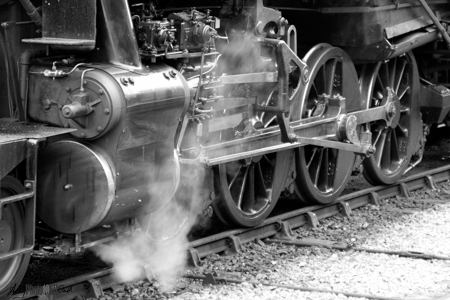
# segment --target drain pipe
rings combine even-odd
[[[21,98],[24,103],[27,101],[26,97],[27,95],[28,81],[28,74],[30,67],[30,61],[34,58],[41,57],[45,57],[46,53],[45,49],[26,49],[21,55],[19,59],[19,80],[20,94]]]
[[[42,20],[40,15],[35,7],[31,2],[30,0],[19,0],[26,12],[34,23],[38,26],[41,26],[42,24]]]

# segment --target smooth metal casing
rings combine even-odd
[[[107,224],[136,216],[142,213],[154,211],[167,202],[170,192],[178,181],[173,175],[177,173],[173,158],[176,143],[177,131],[188,105],[189,97],[189,88],[181,73],[166,65],[156,64],[148,68],[137,71],[112,65],[95,65],[96,71],[86,73],[86,81],[94,80],[103,86],[112,88],[113,93],[109,94],[116,106],[112,109],[120,114],[117,124],[99,138],[87,140],[76,137],[74,142],[66,139],[49,145],[42,153],[40,164],[43,166],[39,175],[38,213],[44,222],[56,230],[66,233],[82,232],[103,224]],[[64,83],[60,88],[64,95],[66,88]],[[111,92],[106,89],[105,94]]]

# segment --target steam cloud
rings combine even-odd
[[[200,185],[203,181],[204,176],[198,176],[198,170],[184,170],[181,175],[182,179],[176,194],[168,195],[176,198],[162,208],[144,217],[138,219],[141,229],[139,233],[131,237],[119,239],[109,244],[101,244],[93,249],[103,261],[114,264],[114,274],[119,281],[126,282],[142,279],[147,277],[143,266],[148,267],[161,285],[160,290],[169,291],[173,289],[174,279],[186,268],[188,243],[187,235],[194,224],[195,216],[201,209]],[[170,189],[172,182],[160,182],[150,186],[151,201],[161,199],[161,191]]]

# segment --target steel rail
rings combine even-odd
[[[399,195],[408,198],[411,191],[426,187],[436,190],[436,184],[450,179],[450,165],[427,171],[401,179],[398,183],[392,185],[373,187],[341,196],[338,200],[331,204],[322,206],[318,205],[306,207],[275,216],[267,219],[259,226],[252,228],[243,228],[231,230],[189,242],[189,262],[195,266],[201,265],[201,259],[210,254],[223,252],[228,253],[239,252],[242,244],[253,241],[257,238],[261,239],[276,236],[290,236],[293,229],[304,225],[317,226],[319,220],[338,214],[350,216],[351,210],[369,204],[379,205],[380,200]],[[99,298],[103,294],[103,290],[119,283],[113,275],[113,268],[103,270],[62,281],[49,286],[60,286],[64,292],[55,291],[49,295],[32,295],[22,294],[14,295],[9,299],[30,299],[39,296],[39,300],[51,299],[69,299],[87,297]]]
[[[266,242],[288,245],[291,245],[299,247],[312,247],[316,246],[323,247],[336,250],[349,251],[353,251],[371,253],[380,254],[384,254],[417,259],[432,260],[450,260],[450,257],[446,256],[442,256],[431,254],[413,251],[400,251],[384,250],[367,248],[353,247],[349,245],[345,246],[339,245],[335,245],[334,246],[335,242],[329,241],[313,241],[291,240],[274,239],[270,239]]]
[[[317,226],[319,220],[341,213],[346,216],[350,216],[351,210],[369,204],[379,205],[379,200],[399,195],[405,197],[409,197],[409,192],[425,187],[433,189],[437,188],[434,184],[450,179],[450,166],[445,166],[436,169],[430,170],[402,179],[397,183],[392,185],[374,187],[352,193],[342,196],[336,201],[330,204],[322,206],[318,205],[306,207],[266,219],[263,223],[256,227],[231,230],[190,242],[190,262],[197,267],[201,262],[201,258],[213,253],[217,253],[225,251],[234,252],[239,252],[241,244],[252,241],[256,238],[265,238],[279,234],[287,236],[291,234],[292,229],[297,228],[303,225]]]

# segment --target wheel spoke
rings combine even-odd
[[[229,182],[228,188],[231,189],[231,188],[235,182],[243,166],[244,165],[240,165],[237,171],[236,171],[234,176],[230,183]]]
[[[246,177],[247,179],[245,183],[244,191],[243,196],[241,200],[241,207],[240,205],[241,210],[247,212],[247,211],[251,211],[256,203],[255,190],[255,165],[256,164],[252,163],[248,166],[248,172]]]
[[[317,147],[313,147],[311,156],[309,160],[306,165],[307,168],[309,169],[319,148]]]
[[[309,99],[317,99],[317,96],[324,93],[326,90],[326,81],[327,77],[325,72],[325,68],[322,66],[318,72],[315,79],[314,78],[314,83],[313,85],[315,88],[316,95],[309,95]]]
[[[262,123],[264,124],[264,128],[266,128],[270,126],[276,119],[276,116],[271,116],[271,118],[266,122]]]
[[[404,126],[400,123],[397,126],[398,130],[401,132],[404,137],[408,137],[409,134],[409,130]]]
[[[261,160],[256,166],[255,174],[254,178],[255,182],[255,193],[262,198],[267,198],[267,193],[269,192],[266,186],[264,179],[264,175],[261,164]]]
[[[315,83],[315,80],[312,85],[312,89],[313,89],[316,96],[320,94],[319,93],[317,87]]]
[[[309,171],[310,175],[313,180],[314,186],[316,186],[317,187],[319,180],[321,168],[320,168],[322,163],[323,157],[323,148],[319,149],[321,150],[316,150],[320,153],[319,154],[316,158],[311,160],[311,165],[310,163]]]
[[[404,90],[403,90],[401,94],[398,94],[399,99],[402,100],[405,95],[410,88],[410,86],[406,86]]]
[[[399,139],[397,138],[396,131],[392,129],[391,134],[392,139],[391,144],[391,160],[394,162],[399,162],[401,158],[400,155],[399,143]]]
[[[377,130],[378,132],[377,136],[373,143],[374,146],[377,146],[377,144],[381,135],[382,135],[383,131],[382,129],[379,129]]]
[[[325,192],[329,191],[328,190],[329,184],[329,169],[328,171],[329,165],[329,153],[331,149],[327,148],[324,148],[322,152],[322,158],[320,166],[320,171],[318,175],[319,179],[317,184],[316,184],[319,190]]]
[[[393,89],[394,89],[395,83],[396,74],[397,58],[395,58],[389,62],[388,65],[390,66],[389,81],[389,86]]]
[[[400,112],[403,113],[409,113],[410,112],[410,108],[403,106],[402,105]]]
[[[392,130],[390,129],[386,130],[386,132],[387,132],[385,141],[382,154],[381,163],[380,165],[383,170],[389,170],[391,163],[391,150],[392,138],[391,140],[392,133],[391,135]]]
[[[243,178],[239,191],[237,202],[237,207],[240,209],[242,209],[242,203],[246,187],[247,177],[247,176],[249,172],[249,167],[247,166],[244,173]]]
[[[403,78],[404,72],[406,68],[407,62],[406,60],[401,60],[401,64],[400,69],[397,76],[396,81],[397,84],[396,84],[394,92],[398,94],[399,89]]]
[[[383,89],[384,91],[385,87],[381,79],[380,74],[378,74],[377,77],[377,81],[382,91]]]
[[[265,155],[263,155],[263,157],[272,167],[275,166],[275,160],[270,160],[267,154]]]
[[[382,130],[379,132],[381,132],[380,136],[376,144],[375,143],[376,151],[375,156],[375,160],[379,168],[380,166],[382,157],[384,150],[386,139],[386,130]]]

